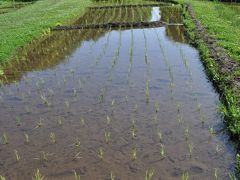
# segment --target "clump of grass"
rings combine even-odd
[[[35,172],[34,177],[31,179],[36,180],[43,180],[44,178],[44,176],[40,174],[40,172],[38,168]]]

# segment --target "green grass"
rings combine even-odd
[[[24,46],[28,43],[35,38],[42,37],[40,36],[49,32],[50,28],[54,26],[58,23],[65,24],[70,24],[84,13],[87,6],[91,6],[92,2],[91,0],[41,0],[22,8],[15,11],[0,15],[0,63],[7,62],[10,58],[10,57],[16,53],[17,49]],[[5,5],[7,4],[0,0],[0,4]]]
[[[180,2],[190,2],[192,5],[197,17],[201,22],[208,30],[209,33],[217,39],[220,46],[224,47],[227,51],[228,54],[234,59],[240,62],[240,10],[239,6],[235,6],[224,4],[219,2],[203,1],[196,1],[180,0]]]

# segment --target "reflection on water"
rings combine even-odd
[[[1,78],[3,83],[9,83],[20,80],[23,74],[30,71],[37,71],[46,69],[53,68],[60,63],[77,48],[85,41],[96,41],[110,30],[102,29],[92,29],[90,30],[79,30],[59,32],[53,32],[49,37],[44,40],[40,42],[35,42],[31,44],[25,48],[17,55],[16,59],[12,61],[11,65],[6,68],[4,72],[5,76]],[[94,10],[90,10],[84,14],[85,15],[75,22],[75,24],[88,24],[112,22],[126,22],[149,21],[156,21],[160,19],[166,22],[182,23],[181,11],[179,6],[175,7],[166,7],[146,7],[118,8],[108,9]],[[183,42],[186,40],[184,38],[183,27],[179,26],[166,26],[166,32],[167,36],[171,39],[178,42]]]

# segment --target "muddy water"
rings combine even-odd
[[[81,179],[110,179],[111,175],[119,179],[146,179],[146,173],[154,172],[152,179],[181,179],[183,174],[188,174],[189,179],[214,179],[217,175],[218,179],[228,179],[228,173],[232,170],[234,159],[234,153],[231,146],[227,142],[228,137],[222,132],[222,123],[221,114],[216,110],[219,103],[219,97],[207,79],[197,50],[185,43],[182,26],[165,27],[144,29],[129,29],[109,30],[103,29],[57,32],[46,40],[28,49],[9,69],[5,71],[6,77],[0,91],[0,133],[2,137],[0,144],[0,174],[8,178],[21,180],[30,179],[34,176],[34,172],[38,167],[45,179],[74,179],[74,170],[81,175]],[[143,13],[140,8],[133,10],[144,14],[140,19],[146,18],[150,21],[158,17],[162,20],[181,24],[181,17],[162,8],[153,7]],[[107,19],[108,13],[102,10],[102,18]],[[20,160],[16,160],[16,153],[20,156]],[[27,63],[20,63],[25,59]]]

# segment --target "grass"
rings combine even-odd
[[[227,52],[231,57],[240,62],[240,35],[239,37],[240,31],[240,8],[233,8],[229,5],[224,4],[216,2],[206,1],[188,1],[184,0],[185,3],[186,2],[191,2],[192,5],[197,17],[201,22],[208,30],[209,34],[217,38],[219,44],[227,50]],[[182,0],[179,2],[184,2]]]
[[[24,46],[35,38],[39,38],[40,36],[45,34],[49,32],[50,28],[58,24],[69,24],[71,23],[83,14],[87,6],[89,6],[93,3],[89,0],[67,0],[69,1],[61,0],[58,1],[54,0],[42,0],[35,3],[22,8],[13,12],[8,13],[0,15],[0,62],[2,63],[7,61],[15,54],[17,49]],[[1,0],[0,3],[4,3]]]

